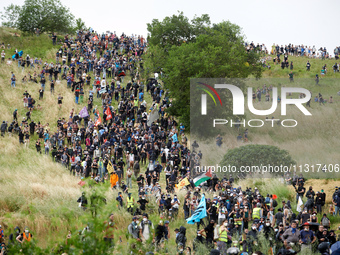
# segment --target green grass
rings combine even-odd
[[[2,195],[0,199],[0,222],[8,236],[17,225],[23,228],[29,226],[34,235],[38,246],[50,250],[58,244],[63,244],[69,229],[75,238],[78,229],[83,229],[91,219],[91,211],[83,212],[78,207],[77,199],[84,189],[90,195],[93,189],[88,185],[82,188],[77,184],[79,180],[69,175],[68,171],[59,164],[54,163],[49,156],[40,155],[36,153],[34,146],[37,137],[35,134],[28,149],[19,145],[17,137],[0,138],[0,146],[2,150],[0,154],[0,191]],[[294,159],[301,163],[317,163],[317,158],[321,158],[326,162],[332,162],[338,159],[339,146],[337,142],[340,138],[337,129],[339,122],[338,100],[336,96],[339,73],[335,74],[330,70],[326,77],[321,77],[319,88],[314,85],[314,77],[316,73],[320,73],[321,67],[325,62],[330,69],[333,64],[334,60],[311,60],[313,70],[307,73],[304,68],[307,58],[289,57],[294,62],[296,78],[304,78],[300,85],[311,90],[314,96],[320,92],[327,98],[333,94],[335,104],[322,107],[312,102],[312,109],[313,119],[304,119],[298,111],[290,108],[288,118],[299,118],[299,129],[287,130],[266,128],[262,130],[251,128],[249,134],[250,142],[276,145],[287,150],[292,154]],[[0,105],[1,109],[0,120],[11,120],[14,109],[19,109],[19,120],[25,115],[26,111],[23,107],[21,99],[25,90],[32,94],[34,98],[38,98],[39,85],[30,83],[22,84],[21,79],[28,71],[23,72],[14,65],[10,67],[2,65],[0,75],[0,92],[1,96]],[[74,102],[74,95],[66,86],[65,80],[57,84],[55,94],[51,95],[48,90],[49,83],[43,101],[36,100],[42,107],[41,111],[34,110],[32,118],[35,122],[50,123],[51,131],[56,131],[56,121],[58,117],[67,117],[72,106],[77,111],[84,107],[86,102],[77,106]],[[48,35],[13,37],[14,30],[0,27],[0,42],[9,43],[12,48],[6,51],[6,57],[11,56],[16,48],[31,56],[54,62],[55,50],[59,47],[54,47]],[[102,237],[100,223],[106,220],[108,215],[113,212],[118,229],[115,233],[116,239],[122,236],[123,243],[117,245],[114,254],[128,254],[129,248],[126,237],[127,226],[131,221],[131,216],[123,209],[119,210],[115,199],[118,193],[109,189],[109,183],[99,186],[95,185],[96,190],[107,198],[107,204],[102,207],[96,220],[98,229],[98,239]],[[268,179],[249,179],[238,183],[244,188],[248,186],[257,187],[265,193],[277,194],[280,202],[284,199],[292,201],[292,205],[296,207],[294,191],[276,180],[268,182]],[[289,70],[283,70],[279,67],[271,64],[273,69],[264,72],[263,79],[259,81],[252,81],[254,89],[264,83],[273,83],[290,86],[287,75]],[[191,226],[185,223],[181,205],[178,219],[171,222],[170,229],[169,254],[176,254],[174,236],[174,229],[184,225],[187,229],[188,246],[192,246],[192,241],[196,235],[196,226]],[[227,129],[224,134],[224,143],[221,150],[215,149],[210,151],[202,145],[200,148],[204,155],[214,154],[208,159],[212,161],[224,154],[226,150],[241,145],[236,143],[237,130],[233,129]],[[18,80],[16,89],[10,89],[10,72],[15,72]],[[63,108],[59,110],[57,104],[57,97],[60,92],[64,98]],[[151,213],[150,218],[156,226],[161,219],[157,213]],[[137,183],[133,182],[132,195],[137,198]],[[158,207],[151,197],[148,211]],[[256,103],[254,107],[266,109],[270,105]],[[150,108],[152,102],[151,97],[145,93],[145,98]],[[94,105],[101,106],[101,101],[94,96]],[[331,219],[333,226],[337,226],[339,221],[336,217]],[[181,191],[178,195],[182,202],[186,191]],[[202,247],[198,254],[208,254]],[[164,176],[161,176],[161,185],[165,186]],[[113,106],[117,108],[117,103],[113,101]],[[129,80],[126,76],[124,84]],[[146,171],[144,166],[141,172]],[[208,198],[213,195],[207,194]]]
[[[294,77],[299,78],[314,78],[317,73],[322,81],[321,70],[326,63],[327,67],[327,73],[324,77],[335,77],[340,78],[340,72],[333,74],[333,66],[337,61],[334,59],[321,59],[305,57],[289,56],[288,58],[289,64],[292,60],[294,65],[293,71],[288,68],[282,69],[280,64],[274,64],[272,60],[268,60],[267,59],[267,63],[271,66],[270,70],[266,70],[263,75],[263,77],[272,77],[281,78],[283,77],[288,79],[288,75],[291,71],[294,73]],[[306,71],[306,64],[308,60],[311,65],[310,71]],[[271,55],[271,59],[274,57]]]
[[[42,60],[55,61],[55,50],[59,49],[60,45],[53,46],[51,37],[46,34],[42,34],[38,37],[34,35],[25,35],[13,29],[6,28],[4,27],[0,27],[0,43],[4,42],[6,47],[5,51],[7,59],[13,55],[16,49],[19,51],[23,50],[23,57],[26,57],[26,53],[30,55],[30,57],[37,58],[42,58]],[[49,52],[53,54],[46,59],[46,56]],[[10,43],[11,49],[7,49],[8,44]],[[20,36],[14,36],[15,33]]]

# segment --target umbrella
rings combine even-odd
[[[300,230],[301,229],[305,226],[309,226],[310,228],[310,230],[315,231],[313,232],[317,231],[320,224],[318,223],[311,222],[307,222],[299,226]]]
[[[277,199],[277,195],[275,194],[273,194],[272,197],[273,199]]]

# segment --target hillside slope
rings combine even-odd
[[[85,227],[86,220],[90,218],[90,213],[84,213],[80,210],[76,201],[82,190],[78,184],[79,180],[69,174],[68,170],[58,164],[53,162],[50,156],[41,155],[37,153],[34,145],[38,135],[34,135],[28,148],[19,144],[17,136],[0,138],[0,193],[0,222],[9,234],[17,224],[21,227],[28,226],[35,235],[38,245],[42,247],[51,247],[57,242],[64,242],[69,229],[74,232]],[[334,101],[332,105],[328,104],[324,107],[317,104],[312,104],[313,119],[303,119],[299,125],[299,129],[275,129],[275,133],[268,126],[263,130],[250,129],[249,136],[249,142],[276,145],[289,151],[298,162],[305,163],[318,162],[316,158],[323,158],[327,162],[332,162],[338,160],[340,134],[336,131],[339,124],[339,101],[335,93],[340,89],[330,81],[321,78],[321,88],[315,87],[313,78],[321,65],[325,62],[330,65],[332,61],[312,60],[312,72],[307,74],[302,69],[307,59],[294,57],[295,66],[298,77],[306,78],[309,83],[307,87],[315,95],[320,92],[327,98],[334,94]],[[0,64],[0,121],[6,121],[11,122],[13,110],[18,109],[20,122],[25,115],[26,111],[23,107],[23,93],[27,90],[37,101],[41,106],[41,110],[33,110],[32,119],[36,122],[49,123],[52,131],[56,129],[56,122],[59,117],[68,117],[71,107],[78,112],[85,104],[76,105],[72,91],[66,88],[65,80],[56,84],[55,93],[51,95],[48,82],[43,100],[38,100],[39,85],[34,83],[22,83],[21,80],[28,71],[40,71],[39,69],[21,70],[13,62],[12,66]],[[12,50],[6,50],[7,57],[16,48],[23,50],[32,56],[40,57],[49,61],[53,61],[55,48],[45,35],[38,38],[30,36],[28,45],[23,37],[13,37],[13,32],[0,30],[0,41],[9,42],[12,46]],[[117,192],[112,192],[107,183],[97,188],[106,196],[107,202],[99,219],[105,221],[109,213],[114,212],[117,219],[117,235],[122,237],[123,243],[117,249],[121,249],[121,254],[127,254],[126,236],[126,228],[131,219],[131,215],[124,210],[118,210],[116,200]],[[228,149],[243,145],[236,142],[237,130],[228,128],[224,136],[224,145],[219,149],[211,150],[202,146],[203,155],[223,156]],[[273,193],[280,187],[281,200],[294,198],[293,192],[282,185],[277,181],[272,181],[269,191],[263,181],[261,188]],[[265,79],[281,77],[288,80],[288,70],[280,70],[278,66],[273,66],[271,70],[264,72]],[[173,236],[173,229],[185,224],[180,210],[180,217],[171,223],[170,229]],[[190,245],[196,233],[196,226],[189,226],[187,236]],[[16,88],[11,88],[10,83],[11,72],[15,73],[18,79]],[[150,216],[155,225],[161,219],[155,210]],[[57,106],[57,97],[59,93],[64,97],[62,109]],[[295,117],[301,118],[300,112],[293,110],[287,118]],[[255,107],[267,109],[269,105],[256,102]],[[275,82],[268,80],[261,80],[254,87],[260,86],[264,83]],[[134,182],[133,195],[137,199],[137,190]],[[170,239],[170,246],[175,247],[174,237]],[[180,191],[179,197],[182,202],[185,192]],[[250,180],[249,184],[258,186],[255,180]],[[150,207],[154,209],[158,206],[152,201]],[[336,78],[340,75],[329,73],[330,77]],[[165,180],[162,175],[161,182],[164,187]],[[95,99],[95,104],[100,105],[99,99]],[[90,188],[86,186],[85,191],[90,193]],[[333,185],[333,181],[325,183]],[[175,254],[173,249],[169,254]],[[208,159],[213,162],[214,157]],[[146,97],[149,102],[151,97]],[[84,98],[88,96],[87,91]]]

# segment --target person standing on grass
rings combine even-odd
[[[25,133],[25,147],[29,147],[30,137],[29,133],[27,130]]]
[[[16,86],[16,78],[14,74],[12,74],[11,81],[11,87],[15,88]]]
[[[15,111],[13,113],[13,120],[17,121],[18,119],[17,120],[18,114],[17,109],[15,109]]]
[[[132,187],[132,172],[130,168],[128,168],[126,173],[127,177],[126,184],[130,190]]]
[[[42,86],[41,89],[39,91],[39,100],[42,100],[43,98],[44,90]]]
[[[54,94],[55,83],[54,80],[51,80],[50,87],[51,94]]]
[[[75,103],[78,104],[80,91],[79,87],[78,86],[75,90]]]
[[[40,82],[41,84],[42,89],[45,90],[45,88],[46,80],[44,74],[41,78]]]
[[[288,74],[290,82],[293,82],[294,80],[293,76],[294,78],[294,76],[293,72],[291,72]]]
[[[38,139],[35,146],[36,146],[36,148],[37,152],[41,154],[41,144],[40,139]]]
[[[320,92],[319,94],[319,102],[320,106],[322,103],[324,106],[324,100]]]
[[[6,54],[4,50],[2,50],[1,57],[1,63],[4,63],[5,59],[5,56]]]
[[[59,109],[61,109],[63,97],[59,94],[58,97],[58,101]]]
[[[1,132],[1,136],[4,137],[5,133],[7,130],[7,124],[4,120],[3,123],[2,123],[0,128]]]

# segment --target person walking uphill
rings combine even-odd
[[[140,237],[144,240],[142,241],[147,241],[151,237],[151,233],[153,237],[153,241],[155,241],[155,236],[153,223],[148,219],[148,214],[146,213],[143,214],[143,219],[139,226],[140,230]]]
[[[176,241],[177,247],[182,246],[182,247],[186,247],[186,240],[187,242],[186,233],[186,228],[184,226],[180,226],[180,229],[175,229],[176,235]]]
[[[11,81],[11,87],[15,88],[16,86],[16,78],[14,74],[12,74]]]
[[[4,137],[5,133],[7,130],[7,124],[4,120],[3,123],[2,123],[0,128],[1,132],[1,136]]]
[[[87,199],[85,195],[85,192],[82,192],[82,196],[78,198],[77,202],[79,203],[79,207],[81,207],[85,212],[88,203]]]
[[[132,215],[133,213],[135,200],[134,199],[131,195],[131,193],[128,193],[127,204],[126,203],[127,207],[127,211],[131,213]]]
[[[140,235],[140,231],[139,222],[138,218],[134,216],[131,223],[130,223],[128,227],[128,231],[132,238],[136,239],[137,241],[141,242]]]

